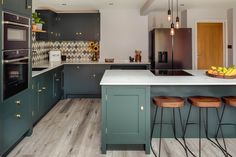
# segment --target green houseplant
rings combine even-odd
[[[37,12],[33,12],[35,13],[32,13],[32,20],[33,18],[32,25],[32,29],[35,30],[42,30],[42,25],[46,23],[39,17],[39,16]]]

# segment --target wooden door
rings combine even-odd
[[[197,59],[198,66],[197,64],[198,69],[207,69],[212,66],[223,66],[224,62],[223,61],[224,57],[223,56],[223,23],[198,23],[197,26],[197,49],[198,61]]]

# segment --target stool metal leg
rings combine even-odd
[[[218,147],[222,148],[222,150],[223,150],[226,157],[231,156],[232,157],[232,155],[228,153],[226,143],[224,137],[223,131],[221,123],[222,123],[223,116],[225,109],[225,105],[224,105],[221,117],[219,115],[219,111],[216,107],[216,110],[217,116],[219,123],[217,131],[216,138],[215,138],[218,145]],[[224,147],[223,149],[217,138],[219,130],[220,129],[222,136]]]
[[[181,127],[182,135],[184,132],[184,128],[183,121],[181,113],[180,108],[178,108],[179,114],[180,123]],[[184,149],[187,157],[188,157],[188,151],[185,145],[184,144]],[[183,146],[182,142],[181,145]],[[184,142],[185,144],[185,141]]]
[[[175,112],[175,108],[173,108],[173,129],[174,137],[181,145],[184,149],[187,157],[188,157],[187,149],[186,149],[185,145],[183,145],[181,141],[177,138],[176,133],[176,127]],[[180,108],[178,108],[179,110],[180,122],[181,120],[180,124],[181,123],[182,132],[183,132],[182,117],[181,118]]]
[[[151,144],[151,149],[155,157],[157,157],[157,156],[154,150],[152,145],[152,141],[154,129],[156,122],[156,118],[158,109],[157,105],[156,108],[154,116],[153,124],[151,134],[151,142],[150,146]]]
[[[204,124],[206,136],[206,138],[221,150],[224,155],[228,157],[228,155],[227,150],[223,150],[225,149],[221,147],[217,140],[216,141],[215,143],[213,140],[211,140],[208,134],[208,125],[209,127],[208,122],[209,117],[208,114],[208,108],[206,108],[206,117],[205,121],[206,121]],[[218,112],[218,110],[219,109],[215,108],[217,113],[217,117],[219,115]],[[220,121],[220,118],[218,118],[218,121]],[[223,140],[224,142],[224,137]],[[222,132],[222,129],[221,130]]]
[[[199,157],[201,157],[201,109],[199,106]]]
[[[186,122],[183,134],[183,138],[184,144],[186,148],[191,154],[192,156],[196,157],[196,156],[188,147],[186,143],[185,136],[187,129],[187,127],[189,123],[190,114],[192,109],[192,105],[191,104],[188,112],[188,113]]]
[[[162,130],[163,116],[163,108],[161,108],[161,115],[160,128],[160,134],[159,139],[160,137],[159,142],[159,157],[161,157],[161,144],[162,134]]]

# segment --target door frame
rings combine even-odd
[[[195,52],[194,57],[195,58],[194,61],[195,64],[194,65],[195,69],[198,69],[198,51],[197,46],[198,48],[197,36],[198,32],[197,25],[199,23],[222,23],[223,25],[223,64],[224,66],[228,66],[228,56],[227,49],[228,39],[228,35],[227,20],[221,19],[223,20],[218,19],[220,20],[213,20],[215,19],[209,20],[209,19],[207,20],[199,20],[195,21],[195,41],[194,46],[195,44],[194,48]]]

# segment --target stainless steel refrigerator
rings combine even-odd
[[[192,29],[190,28],[185,28],[175,29],[175,35],[173,36],[170,35],[170,28],[161,28],[159,29],[155,29],[150,32],[150,49],[149,58],[151,62],[151,68],[154,69],[192,69]]]

